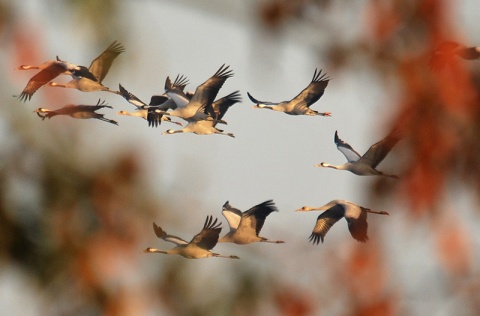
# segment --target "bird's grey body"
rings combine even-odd
[[[229,242],[239,244],[247,244],[257,242],[284,243],[283,241],[278,241],[270,240],[264,237],[258,236],[262,228],[266,218],[271,212],[278,211],[272,200],[270,200],[259,204],[242,213],[241,211],[231,206],[227,200],[222,209],[222,213],[227,220],[230,230],[227,234],[219,239],[219,242]]]
[[[96,119],[101,120],[115,125],[119,125],[116,121],[109,119],[105,118],[104,114],[96,113],[97,110],[104,108],[113,108],[110,106],[106,105],[104,101],[99,100],[96,105],[67,105],[62,108],[55,110],[51,110],[44,108],[39,108],[34,111],[40,117],[44,120],[46,118],[50,119],[51,117],[59,115],[64,115],[69,116],[73,118],[80,119]]]
[[[168,250],[161,250],[149,247],[143,251],[149,253],[175,254],[190,259],[196,259],[214,257],[220,257],[234,259],[240,259],[236,256],[225,256],[209,251],[217,244],[221,228],[221,223],[217,223],[217,219],[213,220],[213,216],[207,216],[205,223],[201,232],[194,236],[194,238],[189,242],[173,235],[169,235],[153,222],[153,228],[157,237],[169,242],[176,244],[176,247]]]
[[[374,175],[385,176],[395,178],[399,177],[395,175],[386,174],[376,169],[377,165],[383,160],[393,147],[401,138],[400,132],[396,131],[391,132],[388,136],[371,146],[367,152],[362,156],[355,151],[350,145],[339,138],[336,130],[334,140],[338,150],[346,157],[347,163],[340,165],[334,165],[323,162],[314,166],[317,167],[325,167],[340,170],[346,170],[361,176],[370,176]]]
[[[264,101],[260,101],[255,98],[249,93],[247,92],[249,99],[256,104],[253,108],[263,108],[285,113],[290,115],[331,116],[331,112],[323,112],[323,113],[310,109],[310,106],[319,100],[323,96],[325,89],[328,85],[329,79],[325,74],[321,76],[321,71],[317,72],[316,68],[311,83],[294,98],[289,101],[276,102]]]

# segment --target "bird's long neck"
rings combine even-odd
[[[145,253],[153,253],[170,254],[177,254],[180,252],[180,248],[176,247],[168,250],[162,250],[154,248],[150,248],[150,247],[144,250]]]
[[[49,118],[50,118],[54,116],[60,115],[57,111],[53,110],[44,109],[43,113],[45,113],[45,116]]]
[[[130,116],[139,117],[143,117],[144,115],[145,114],[140,111],[133,112],[123,111],[119,111],[121,112],[116,113],[120,115]]]
[[[145,253],[157,253],[168,254],[168,251],[161,250],[154,248],[150,248],[150,247],[144,250]]]
[[[303,212],[316,211],[320,211],[325,210],[328,208],[325,206],[319,207],[315,207],[305,206],[297,210],[299,212]]]
[[[185,128],[183,129],[174,130],[170,129],[163,133],[165,134],[169,134],[184,133],[186,132]]]
[[[38,66],[26,65],[22,65],[20,66],[16,69],[21,70],[25,70],[36,69],[40,69],[40,67]]]
[[[316,165],[316,167],[323,167],[335,169],[340,170],[347,170],[348,168],[348,163],[341,165],[334,165],[327,163],[323,162],[321,163]]]
[[[70,81],[64,84],[62,83],[51,82],[50,81],[49,86],[55,87],[68,88],[74,88],[74,85],[70,83],[72,82]]]
[[[120,91],[112,90],[107,87],[104,86],[100,84],[102,87],[102,89],[100,90],[107,92],[113,93],[114,94],[121,95],[121,92]],[[87,78],[87,80],[91,80],[89,79]]]
[[[265,105],[267,104],[264,104],[260,103],[255,106],[255,107],[263,109],[267,109],[277,111],[281,111],[278,107],[278,106],[274,105],[276,106]]]

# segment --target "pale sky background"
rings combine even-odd
[[[294,280],[306,287],[317,286],[328,278],[318,272],[325,256],[338,256],[359,244],[349,236],[346,222],[342,220],[331,229],[322,245],[314,246],[307,241],[319,213],[294,213],[302,205],[320,206],[334,199],[347,199],[367,207],[388,210],[390,217],[369,216],[369,236],[385,248],[392,266],[391,277],[404,295],[403,303],[413,315],[449,315],[458,313],[455,297],[446,298],[436,282],[440,268],[433,254],[431,237],[425,227],[406,221],[405,206],[397,197],[381,205],[371,204],[366,193],[372,178],[356,176],[348,172],[312,167],[323,161],[340,165],[346,160],[333,143],[334,131],[363,155],[370,145],[384,137],[395,107],[395,100],[386,90],[384,84],[365,67],[357,67],[338,73],[330,69],[316,52],[318,43],[329,40],[327,35],[308,33],[299,38],[295,27],[279,40],[268,39],[255,26],[254,1],[231,1],[209,1],[206,10],[195,1],[120,1],[118,13],[124,16],[122,37],[112,36],[127,48],[117,59],[103,83],[114,90],[120,83],[142,100],[149,101],[151,94],[161,94],[166,76],[186,75],[190,82],[186,90],[192,90],[216,72],[223,63],[229,65],[236,75],[226,81],[218,97],[240,90],[243,102],[232,107],[224,118],[228,123],[223,129],[236,135],[234,139],[220,135],[202,136],[191,134],[161,135],[168,128],[177,129],[176,125],[164,123],[157,129],[148,128],[145,121],[136,118],[116,116],[118,110],[134,111],[133,107],[119,96],[106,93],[83,93],[76,90],[58,91],[62,96],[69,95],[74,104],[95,104],[100,97],[115,109],[99,111],[120,124],[116,126],[93,120],[85,121],[56,117],[48,121],[32,120],[32,128],[40,129],[49,124],[61,129],[82,129],[83,152],[77,153],[92,164],[108,160],[110,155],[130,149],[138,150],[143,156],[142,169],[147,176],[146,187],[170,196],[170,221],[159,223],[167,232],[189,239],[200,230],[206,216],[212,214],[222,220],[225,233],[228,226],[220,211],[225,201],[242,210],[272,198],[280,210],[268,216],[261,235],[269,238],[286,240],[285,245],[257,244],[241,247],[234,245],[218,245],[219,253],[240,255],[240,262],[213,260],[191,260],[185,265],[198,271],[215,271],[219,278],[226,265],[249,265],[253,269],[275,269],[282,280]],[[64,17],[61,7],[51,10],[52,2],[30,0],[17,3],[24,11],[21,18],[30,26],[43,25],[44,57],[39,63],[58,55],[65,60],[86,65],[111,43],[92,46],[88,37],[94,31],[79,23],[74,13]],[[312,108],[321,112],[332,111],[332,117],[295,117],[267,110],[253,109],[246,92],[261,100],[280,101],[290,99],[307,86],[317,67],[332,77],[324,95]],[[478,212],[473,213],[474,201],[459,188],[452,188],[448,198],[464,220],[465,227],[474,238],[475,260],[479,264]],[[480,14],[477,1],[456,1],[459,26],[470,43],[480,44],[479,32],[480,26]],[[362,34],[365,16],[343,11],[340,4],[329,22],[346,41]],[[16,105],[20,114],[33,115],[32,111],[41,106],[54,109],[62,107],[63,103],[42,104],[35,94],[31,101]],[[20,93],[31,74],[11,71],[15,65],[6,65],[4,60],[0,67],[18,79],[10,94]],[[145,257],[145,267],[131,273],[141,279],[170,257]],[[12,282],[12,273],[0,275],[0,294],[10,283],[22,284],[21,277]],[[171,246],[156,238],[153,233],[145,245],[163,249]],[[378,168],[388,173],[398,173],[389,166],[388,157]],[[151,229],[153,218],[146,223],[145,229]],[[332,312],[342,311],[340,306],[332,306]],[[0,143],[9,142],[4,136]],[[365,1],[360,1],[359,12]],[[316,44],[309,42],[310,35]]]

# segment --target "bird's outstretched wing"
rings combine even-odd
[[[158,108],[156,107],[149,107],[147,111],[147,116],[148,126],[151,127],[157,127],[161,125],[162,120],[164,120],[164,113],[163,115],[162,111],[157,111]],[[168,117],[166,120],[170,120]]]
[[[99,99],[96,105],[77,105],[78,108],[89,111],[95,111],[104,108],[108,108],[112,109],[113,107],[108,105],[105,100],[103,100]]]
[[[217,223],[217,219],[213,220],[213,216],[207,216],[204,226],[201,232],[194,236],[190,243],[194,244],[203,249],[208,250],[212,249],[216,245],[218,241],[220,232],[222,228],[220,227],[221,223]]]
[[[149,106],[159,106],[170,100],[167,95],[152,95],[150,101]]]
[[[206,110],[208,115],[214,119],[216,121],[220,121],[224,116],[229,108],[235,104],[239,102],[241,102],[241,98],[239,90],[234,92],[226,96],[215,101],[211,106],[207,106]]]
[[[266,218],[270,213],[275,212],[279,212],[274,203],[273,200],[269,200],[252,207],[243,213],[241,221],[238,229],[253,229],[256,235],[258,236],[264,224]]]
[[[137,97],[128,91],[120,84],[119,85],[119,89],[121,96],[125,99],[131,104],[137,107],[138,109],[147,107],[147,104],[146,104]]]
[[[345,156],[348,162],[354,162],[360,159],[361,155],[357,152],[347,143],[342,140],[338,137],[338,133],[339,132],[335,131],[334,140],[338,150]]]
[[[96,78],[99,83],[101,83],[107,74],[113,62],[118,55],[125,51],[125,47],[116,41],[114,41],[108,48],[92,61],[90,65],[89,70]]]
[[[19,96],[19,100],[23,101],[30,100],[33,94],[41,87],[49,82],[54,79],[61,74],[66,71],[66,69],[61,62],[51,64],[50,66],[40,71],[36,74],[30,79],[20,95]]]
[[[229,203],[229,201],[228,201],[223,205],[222,209],[222,213],[223,215],[226,219],[229,225],[230,229],[230,231],[235,231],[238,227],[241,220],[242,214],[242,212],[236,208],[232,207]]]
[[[168,242],[171,242],[177,245],[183,245],[188,244],[188,242],[179,237],[171,235],[169,235],[160,227],[153,223],[153,229],[157,237],[164,240]]]
[[[391,150],[396,143],[401,139],[401,132],[398,130],[394,130],[386,137],[380,141],[372,145],[364,155],[360,159],[360,161],[364,162],[374,168],[382,161]]]
[[[339,220],[344,216],[344,208],[340,205],[336,204],[318,216],[317,220],[311,235],[310,234],[309,240],[315,244],[318,244],[321,240],[322,244],[325,236],[331,227]]]
[[[309,107],[316,102],[322,97],[330,79],[325,74],[321,75],[322,71],[315,70],[311,83],[294,98],[290,101],[295,104],[303,104],[307,107]]]
[[[225,66],[225,64],[219,68],[215,74],[202,84],[198,86],[188,106],[193,105],[191,106],[199,107],[208,105],[213,103],[220,89],[223,85],[227,79],[233,76],[233,71],[229,70],[229,66]]]
[[[187,84],[189,83],[187,78],[182,75],[177,75],[176,80],[172,83],[169,77],[166,78],[165,85],[165,90],[167,95],[172,98],[160,104],[159,105],[159,109],[166,111],[170,109],[174,110],[178,107],[183,107],[187,105],[190,101],[193,95],[188,93],[185,93],[184,90]]]
[[[174,82],[172,84],[170,77],[167,77],[165,83],[164,90],[179,94],[183,94],[186,86],[189,83],[188,78],[182,75],[177,75],[177,76]]]
[[[358,218],[352,218],[348,217],[348,215],[345,217],[348,223],[348,227],[351,234],[353,238],[360,242],[365,242],[368,240],[367,231],[368,226],[367,219],[367,213],[364,208],[360,207],[362,210]]]

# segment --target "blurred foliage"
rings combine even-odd
[[[208,283],[200,291],[208,300],[195,298],[191,266],[182,259],[160,262],[154,272],[145,267],[141,250],[153,233],[143,225],[152,218],[161,219],[169,197],[154,196],[141,181],[140,156],[128,150],[104,163],[88,167],[75,155],[82,150],[75,143],[76,131],[60,133],[52,129],[37,133],[24,128],[32,122],[3,114],[13,145],[2,149],[0,172],[0,265],[16,265],[31,275],[45,300],[38,314],[55,315],[136,315],[165,311],[177,315],[258,315],[268,301],[275,306],[274,312],[281,315],[317,315],[329,307],[349,315],[383,315],[408,314],[408,307],[400,307],[401,293],[389,283],[388,258],[383,257],[382,246],[371,241],[366,245],[352,244],[318,266],[331,272],[335,286],[318,294],[298,285],[275,280],[273,275],[236,267],[224,272],[233,276],[226,289],[210,290]],[[350,41],[332,41],[322,50],[331,68],[341,71],[351,63],[363,63],[385,79],[395,93],[401,92],[399,102],[387,106],[397,109],[390,125],[402,126],[405,136],[400,150],[392,152],[399,170],[403,170],[404,178],[398,183],[377,179],[372,186],[372,198],[385,199],[400,196],[409,200],[407,210],[414,215],[424,215],[430,219],[439,263],[450,277],[447,291],[461,300],[463,306],[474,315],[479,313],[480,276],[473,266],[475,256],[470,237],[465,234],[460,220],[439,207],[449,183],[456,181],[479,192],[480,188],[480,106],[480,72],[464,60],[452,60],[444,71],[432,72],[428,63],[431,52],[442,40],[462,37],[455,29],[448,13],[448,1],[426,0],[416,1],[367,0],[361,14],[365,15],[364,36]],[[321,23],[335,6],[347,11],[352,1],[265,0],[256,3],[259,26],[278,36],[287,33],[290,26],[301,24],[311,31],[307,40],[316,41],[315,33],[329,33],[334,40],[337,29]],[[122,29],[116,18],[116,1],[71,0],[63,3],[78,22],[90,25],[98,43],[110,37],[112,30]],[[8,2],[0,2],[0,32],[3,41],[8,30],[15,30],[13,41],[21,54],[38,55],[28,37],[17,29],[15,16],[21,14]]]

